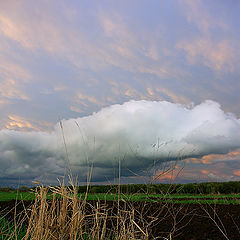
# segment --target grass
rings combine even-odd
[[[27,226],[16,227],[15,229],[15,223],[10,222],[4,218],[0,218],[0,240],[9,240],[11,238],[17,240],[23,239],[25,235],[27,230]]]
[[[0,218],[0,240],[20,239],[27,240],[52,240],[56,239],[83,240],[135,240],[139,239],[146,240],[150,239],[149,228],[160,217],[161,209],[159,209],[159,215],[152,217],[153,221],[149,221],[145,215],[148,202],[164,202],[164,204],[171,211],[167,212],[174,217],[176,213],[171,213],[172,206],[177,203],[184,204],[194,204],[198,203],[202,206],[209,203],[218,204],[240,204],[240,195],[233,194],[219,195],[165,194],[167,195],[155,194],[106,194],[102,193],[98,194],[79,194],[76,187],[71,188],[62,186],[58,187],[46,187],[40,186],[33,192],[0,192],[0,200],[5,201],[16,199],[23,200],[33,200],[32,206],[23,211],[21,220],[16,213],[16,219],[10,223],[4,218]],[[133,201],[143,202],[143,207],[140,211],[136,209],[132,203]],[[168,240],[173,239],[176,230],[174,226],[173,231],[163,237]],[[103,200],[113,201],[113,207],[109,207]],[[28,225],[24,227],[24,221],[27,221]],[[124,204],[119,204],[119,199]]]
[[[177,194],[165,194],[167,195],[159,194],[121,194],[118,197],[118,194],[112,194],[98,193],[96,194],[90,193],[86,194],[77,194],[78,198],[82,198],[82,199],[86,197],[86,200],[98,200],[117,201],[120,196],[120,201],[121,200],[126,201],[144,201],[149,202],[158,201],[162,201],[166,202],[167,200],[172,201],[176,203],[213,203],[226,204],[230,203],[235,204],[240,204],[240,194],[228,194],[212,195],[214,194],[209,195],[203,194],[205,195]],[[0,201],[21,200],[35,200],[36,194],[33,192],[24,192],[20,193],[16,191],[17,192],[0,192]],[[48,192],[47,199],[52,199],[52,194]]]
[[[120,200],[125,201],[132,201],[153,202],[165,202],[178,203],[195,204],[199,203],[220,204],[240,204],[240,195],[176,195],[170,195],[172,194],[166,195],[152,194],[148,195],[142,194],[121,194],[120,196]],[[116,194],[88,194],[87,199],[88,200],[100,200],[117,201],[118,199],[118,195]],[[80,195],[83,197],[86,195],[82,194]],[[205,199],[205,198],[209,198],[210,199]]]
[[[52,201],[48,201],[48,196],[49,188],[41,187],[35,192],[35,199],[33,204],[29,211],[26,210],[26,217],[28,220],[28,225],[23,238],[24,240],[31,239],[37,240],[54,239],[92,239],[100,240],[107,239],[120,239],[118,240],[137,239],[148,239],[148,234],[146,230],[138,225],[133,209],[118,209],[117,214],[113,212],[110,213],[110,209],[107,209],[105,205],[97,201],[95,205],[92,205],[87,202],[87,195],[79,196],[76,188],[70,189],[64,186],[60,187],[51,188],[52,194]],[[6,225],[7,232],[5,235],[8,240],[12,239],[12,236],[7,236],[7,233],[11,233],[11,227]],[[16,229],[17,225],[14,225],[14,229]],[[110,223],[112,227],[108,227]]]
[[[16,191],[14,192],[0,192],[0,201],[4,201],[17,200],[15,199],[20,200],[34,200],[35,198],[35,194],[32,192],[27,192],[19,193]]]

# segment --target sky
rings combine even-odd
[[[79,181],[83,183],[89,170],[93,166],[92,183],[111,183],[117,176],[117,168],[121,165],[122,181],[128,183],[140,182],[144,179],[154,179],[158,182],[240,181],[240,27],[240,2],[236,0],[225,1],[221,0],[176,0],[160,1],[150,0],[114,1],[106,0],[80,1],[46,0],[38,1],[18,0],[0,1],[0,186],[30,185],[34,180],[49,184],[55,183],[66,173],[65,169],[71,166],[74,176],[78,175]],[[173,171],[162,174],[169,166]]]

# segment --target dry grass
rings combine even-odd
[[[60,187],[45,187],[41,186],[36,189],[36,198],[34,203],[29,209],[25,209],[25,221],[27,217],[28,226],[24,240],[30,239],[33,240],[47,240],[60,239],[64,240],[71,239],[94,239],[98,240],[109,239],[123,240],[136,239],[148,239],[148,232],[140,227],[137,223],[140,220],[136,218],[134,209],[126,210],[126,206],[121,208],[118,203],[118,208],[115,212],[114,207],[110,208],[107,207],[106,203],[99,202],[91,203],[87,202],[86,199],[79,199],[77,193],[77,188],[73,186],[71,188],[62,186]],[[53,199],[51,200],[47,200],[47,194],[51,190]],[[15,239],[13,233],[8,239]],[[22,223],[16,223],[17,226]]]
[[[35,188],[35,200],[31,206],[24,209],[20,216],[15,215],[14,222],[14,229],[9,236],[4,238],[5,240],[19,239],[18,231],[24,223],[27,223],[26,235],[20,239],[27,240],[108,240],[112,239],[117,240],[135,240],[140,239],[144,240],[153,239],[150,235],[150,231],[151,227],[158,222],[170,216],[174,222],[173,227],[167,238],[156,238],[170,240],[176,231],[176,214],[171,207],[172,204],[167,203],[162,208],[167,209],[168,215],[164,217],[161,215],[163,209],[159,209],[155,212],[151,213],[148,203],[144,203],[140,209],[130,202],[120,202],[120,181],[119,179],[118,197],[118,201],[114,201],[110,204],[105,201],[87,201],[88,192],[92,171],[91,167],[88,174],[87,191],[83,199],[78,197],[78,189],[72,179],[72,175],[70,175],[70,180],[71,186],[65,186],[64,182],[58,187],[44,187],[38,183],[39,187]],[[170,171],[172,168],[163,171],[163,173]],[[49,201],[49,194],[51,194],[52,199]],[[120,171],[119,176],[120,179]]]

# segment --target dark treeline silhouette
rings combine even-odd
[[[120,186],[120,192],[126,194],[133,194],[137,193],[148,194],[219,194],[217,193],[224,194],[236,194],[240,193],[240,181],[233,181],[231,182],[211,182],[199,183],[177,184],[129,184]],[[117,193],[119,188],[118,189],[118,185],[92,185],[89,189],[89,193]],[[86,192],[86,186],[79,186],[78,191],[80,193]]]
[[[120,192],[124,194],[138,194],[136,193],[143,194],[220,194],[240,194],[240,181],[231,181],[229,182],[210,182],[198,183],[176,184],[126,184],[120,186]],[[118,193],[119,189],[119,185],[90,185],[88,192],[91,193]],[[24,186],[20,186],[18,189],[19,192],[25,192],[35,189],[33,188],[28,188]],[[87,189],[87,186],[78,186],[78,193],[86,193]],[[16,189],[8,188],[0,188],[0,192],[11,192],[16,191]]]

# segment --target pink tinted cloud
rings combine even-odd
[[[240,176],[240,169],[238,170],[234,170],[233,173],[234,175],[239,176]]]

